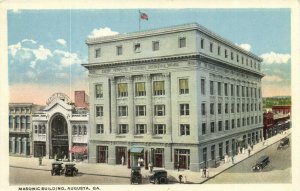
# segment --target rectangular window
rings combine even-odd
[[[212,102],[210,105],[210,114],[213,115],[214,115],[214,104]]]
[[[146,116],[146,106],[144,105],[137,105],[136,108],[136,116]]]
[[[235,108],[234,107],[235,104],[233,102],[231,105],[231,113],[234,113]]]
[[[242,64],[244,64],[244,57],[242,57]]]
[[[147,132],[146,125],[147,124],[136,124],[136,134],[145,134]]]
[[[128,132],[128,124],[119,124],[119,134],[127,134]]]
[[[203,103],[201,105],[201,111],[202,115],[206,115],[206,105],[207,104]]]
[[[225,120],[225,130],[229,130],[229,120]]]
[[[249,97],[249,90],[247,86],[246,89],[246,97]]]
[[[122,46],[117,46],[116,49],[116,54],[118,55],[122,55]]]
[[[126,83],[119,83],[118,86],[118,97],[127,97],[128,95],[128,84]]]
[[[228,103],[225,103],[225,114],[228,114]]]
[[[246,104],[242,103],[242,112],[245,112],[245,105]]]
[[[143,82],[136,82],[135,85],[135,96],[146,96],[145,83]]]
[[[234,129],[235,127],[235,121],[236,120],[232,119],[231,124],[232,127],[230,128]]]
[[[218,114],[221,114],[222,112],[222,104],[220,103],[218,103]]]
[[[96,106],[96,117],[102,117],[103,115],[103,106]]]
[[[204,39],[202,37],[201,42],[201,49],[204,49]]]
[[[135,45],[134,43],[134,52],[137,53],[141,52],[141,44],[140,43],[136,43]]]
[[[253,104],[251,102],[251,111],[253,111]]]
[[[165,95],[165,92],[164,81],[157,81],[153,82],[153,90],[154,96],[163,95]]]
[[[247,109],[247,112],[249,112],[249,104],[246,105]]]
[[[188,79],[179,79],[179,93],[182,94],[188,94],[189,92],[189,88]]]
[[[231,84],[231,96],[234,96],[234,86],[235,85]]]
[[[228,84],[226,82],[224,85],[224,92],[225,96],[228,96]]]
[[[243,118],[242,121],[242,126],[245,126],[246,124],[245,118]]]
[[[155,105],[154,108],[154,115],[157,116],[165,116],[165,105]]]
[[[206,133],[206,123],[202,123],[202,135],[205,135]]]
[[[220,55],[221,51],[221,47],[219,45],[218,47],[218,55]]]
[[[218,131],[222,131],[223,129],[222,125],[222,121],[218,121]]]
[[[223,157],[223,143],[219,143],[219,155],[220,159],[223,159],[224,155]]]
[[[241,112],[240,111],[240,105],[241,104],[237,103],[237,113]]]
[[[126,106],[118,106],[118,112],[119,116],[128,116],[128,107]]]
[[[153,42],[152,43],[152,50],[154,51],[158,51],[159,49],[159,41],[155,41]]]
[[[231,60],[235,59],[234,58],[233,52],[231,52]]]
[[[215,160],[215,145],[212,145],[211,148],[211,160]]]
[[[238,84],[236,87],[236,94],[238,98],[240,95],[240,88]]]
[[[207,160],[207,148],[205,148],[207,147],[203,148],[203,160],[206,164]]]
[[[101,55],[101,49],[99,48],[95,50],[95,58],[99,58]]]
[[[251,118],[247,117],[247,125],[250,125],[250,119]]]
[[[226,141],[225,143],[226,147],[225,145],[225,151],[228,156],[229,154],[229,141]]]
[[[239,129],[240,125],[240,118],[238,118],[237,121],[237,126]]]
[[[179,37],[179,48],[187,47],[186,46],[186,38],[185,37],[181,37],[180,39]]]
[[[204,95],[205,95],[205,79],[201,79],[201,94]]]
[[[214,95],[214,82],[212,81],[210,81],[210,95]]]
[[[213,43],[210,43],[210,52],[213,52]]]
[[[102,98],[103,96],[103,88],[102,84],[96,84],[95,87],[95,97],[98,98]]]
[[[180,104],[180,113],[181,117],[183,115],[189,115],[189,104]]]
[[[229,57],[228,56],[227,50],[225,48],[224,53],[225,58]]]
[[[218,82],[218,88],[217,86],[218,90],[218,95],[221,96],[221,82]]]
[[[96,134],[103,134],[104,132],[104,125],[102,124],[96,124]]]
[[[245,95],[245,88],[246,87],[242,86],[242,97],[246,96]]]
[[[180,136],[186,135],[190,135],[190,125],[188,124],[180,124]]]
[[[157,135],[161,135],[166,133],[166,125],[164,124],[155,124],[154,127],[154,133]]]
[[[215,122],[212,122],[210,123],[211,133],[213,133],[215,132]]]
[[[238,54],[236,55],[237,61],[238,63],[239,61],[239,55]]]

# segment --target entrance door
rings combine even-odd
[[[179,158],[179,168],[186,169],[187,167],[187,157],[184,155],[180,155]]]
[[[116,147],[116,164],[122,164],[122,160],[124,165],[125,163],[126,165],[126,152],[127,148],[125,147]],[[122,158],[123,156],[123,160]]]
[[[52,151],[50,156],[53,158],[62,159],[68,159],[69,157],[69,152],[68,133],[68,127],[66,119],[60,113],[53,118],[51,125],[51,137],[52,147]]]
[[[154,163],[155,167],[163,167],[163,154],[164,150],[162,148],[158,148],[156,149],[155,150],[155,159]]]
[[[100,163],[107,163],[108,153],[108,146],[98,146],[97,158],[97,162]]]

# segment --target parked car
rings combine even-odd
[[[270,163],[269,157],[265,155],[263,156],[261,156],[256,162],[256,163],[252,168],[253,171],[260,171],[266,166]]]
[[[290,140],[289,142],[289,138],[285,137],[286,138],[281,139],[279,145],[278,144],[277,150],[282,149],[289,146]]]
[[[76,176],[78,173],[78,169],[76,168],[74,163],[66,163],[65,166],[65,176]]]
[[[141,168],[139,167],[132,167],[131,170],[131,178],[130,180],[131,184],[140,184],[142,183],[142,179]]]
[[[168,184],[168,182],[167,171],[163,170],[154,170],[153,173],[154,174],[149,177],[150,181],[150,183],[159,184]]]
[[[61,162],[53,162],[52,165],[51,174],[52,176],[56,175],[60,175],[64,174],[64,169],[62,165],[64,164]]]

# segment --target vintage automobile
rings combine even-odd
[[[141,184],[142,182],[142,176],[140,167],[132,167],[131,170],[131,178],[130,180],[131,184]]]
[[[66,163],[65,166],[65,176],[76,176],[78,173],[78,169],[76,168],[74,163]]]
[[[277,148],[277,150],[279,150],[289,146],[289,138],[285,137],[286,138],[281,139],[279,144]]]
[[[168,182],[167,171],[163,170],[154,170],[153,173],[154,174],[149,177],[150,183],[159,184],[168,184]]]
[[[53,161],[52,166],[51,174],[52,176],[56,175],[60,175],[64,174],[64,169],[62,165],[64,164],[61,162],[56,162],[58,161],[54,162]]]
[[[262,169],[270,163],[269,157],[265,155],[263,156],[261,156],[256,162],[256,163],[252,168],[253,171],[262,171]]]

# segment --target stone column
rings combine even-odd
[[[16,145],[15,140],[16,142],[15,137],[11,137],[12,145],[11,143],[12,148],[12,152],[10,153],[15,153],[16,152],[15,149],[15,143]]]
[[[52,145],[50,137],[51,137],[50,127],[49,126],[50,122],[48,120],[48,123],[46,125],[46,158],[50,158],[50,154],[52,151],[53,150],[49,148],[52,148]]]
[[[14,131],[15,127],[15,116],[12,116],[12,128]]]
[[[111,102],[111,109],[110,107],[111,113],[111,126],[112,132],[110,133],[115,134],[117,133],[116,128],[117,130],[117,111],[116,104],[117,106],[116,101],[116,83],[114,77],[111,77],[110,80],[111,96],[110,94]]]
[[[18,137],[17,140],[18,147],[18,151],[15,151],[19,154],[21,154],[21,145],[22,147],[21,140],[22,142],[21,137]]]
[[[172,117],[171,112],[171,84],[170,75],[169,73],[165,73],[164,75],[165,79],[165,88],[166,102],[165,106],[166,112],[166,133],[167,135],[171,135],[172,134],[171,123],[171,115]]]
[[[152,135],[153,133],[153,113],[152,96],[152,81],[151,76],[152,75],[149,74],[145,75],[146,81],[146,100],[147,106],[146,104],[147,110],[146,109],[147,114],[147,133],[148,135]],[[152,163],[154,162],[152,161],[151,161]]]
[[[134,101],[134,95],[133,80],[131,76],[127,76],[126,78],[128,83],[128,123],[129,133],[130,135],[134,135],[135,124],[134,120],[135,114],[134,106],[135,108]]]
[[[27,138],[25,138],[27,137],[23,138],[23,147],[24,155],[28,154],[27,153]]]

